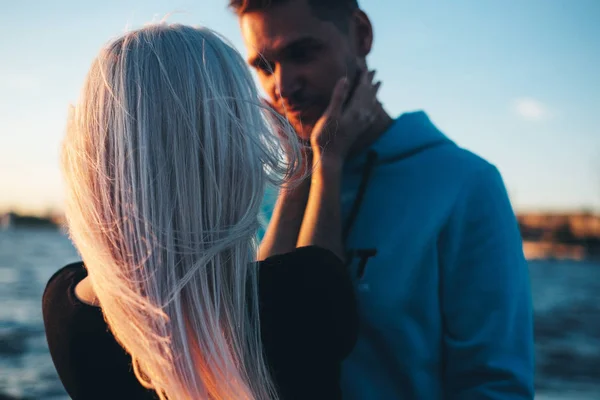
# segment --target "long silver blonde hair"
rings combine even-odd
[[[116,339],[131,356],[137,379],[144,385],[155,390],[162,399],[273,399],[278,397],[264,357],[259,321],[257,250],[256,233],[259,226],[258,216],[266,185],[280,185],[297,172],[300,154],[291,127],[262,104],[255,85],[240,53],[210,29],[160,23],[128,33],[107,45],[93,62],[77,105],[73,107],[63,147],[62,167],[66,181],[66,212],[70,234],[82,257],[105,318]],[[292,146],[291,156],[285,156],[279,141],[281,134]]]

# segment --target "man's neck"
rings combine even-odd
[[[390,128],[394,121],[390,116],[383,108],[384,107],[380,106],[375,120],[368,130],[361,134],[351,148],[349,153],[350,157],[354,156],[371,146],[375,142]]]

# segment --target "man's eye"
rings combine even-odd
[[[302,63],[304,62],[308,62],[314,59],[318,50],[318,48],[314,46],[304,46],[300,47],[297,47],[291,50],[289,56],[293,61]]]
[[[273,64],[268,62],[267,60],[261,59],[254,66],[257,71],[263,74],[268,75],[272,74],[274,69],[274,65]]]
[[[314,52],[309,48],[302,48],[300,49],[295,49],[291,52],[290,57],[293,60],[297,62],[306,62],[312,60],[314,57]]]

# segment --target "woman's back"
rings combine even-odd
[[[105,48],[92,64],[79,102],[72,114],[63,149],[63,168],[67,183],[67,218],[72,238],[83,258],[92,287],[115,339],[131,354],[137,379],[169,399],[208,398],[264,399],[276,397],[264,357],[259,322],[258,270],[255,265],[258,213],[266,184],[290,173],[290,165],[279,150],[277,135],[269,124],[253,81],[240,55],[212,31],[162,23],[128,33]]]
[[[274,379],[278,394],[283,399],[318,399],[329,400],[342,399],[339,382],[341,362],[349,354],[356,338],[357,322],[350,280],[341,261],[329,251],[315,247],[305,247],[288,254],[272,257],[260,263],[260,317],[262,338],[268,367]],[[86,277],[86,272],[82,263],[74,263],[63,268],[50,279],[43,296],[43,312],[50,352],[62,381],[72,399],[139,399],[157,399],[155,392],[142,387],[132,372],[131,359],[108,331],[100,309],[83,303],[74,294],[73,288]]]

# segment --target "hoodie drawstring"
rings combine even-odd
[[[372,150],[368,152],[366,161],[357,194],[352,205],[351,209],[343,229],[343,233],[342,240],[345,245],[353,224],[357,216],[364,197],[371,174],[377,160],[378,156],[376,152]]]

